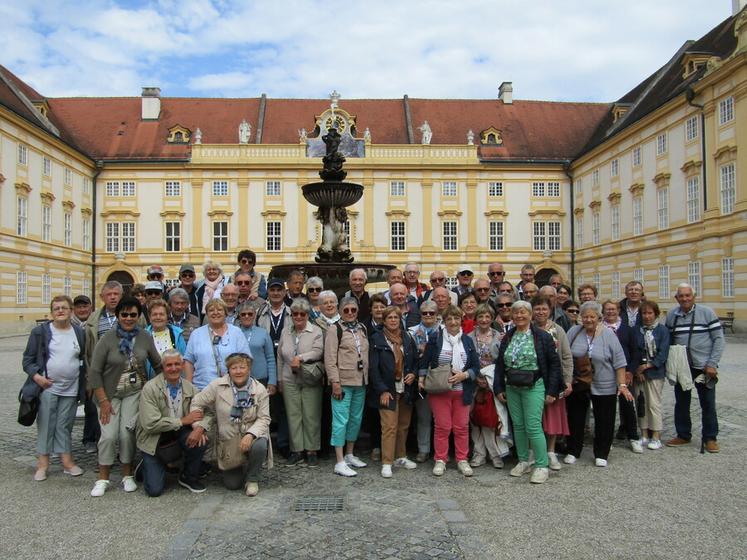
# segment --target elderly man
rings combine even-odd
[[[448,290],[446,282],[447,280],[447,276],[446,271],[438,270],[431,273],[430,278],[431,289],[424,294],[424,300],[428,300],[432,298],[433,293],[436,288],[441,287],[446,288],[449,295],[450,300],[453,305],[458,305],[458,295],[455,293]]]
[[[642,283],[634,280],[627,283],[625,287],[625,293],[626,297],[619,302],[620,312],[620,317],[623,323],[631,327],[642,327],[642,319],[638,311],[641,304],[645,298],[644,289]]]
[[[399,283],[404,283],[404,277],[402,272],[396,268],[392,268],[387,273],[387,283],[390,289],[391,288],[392,285]],[[388,303],[391,305],[390,290],[388,289],[382,293],[386,298]]]
[[[226,323],[232,325],[239,325],[237,310],[238,309],[239,287],[232,283],[226,285],[221,292],[220,297],[225,303],[227,307]],[[207,315],[203,323],[206,325]]]
[[[414,262],[408,262],[404,268],[404,282],[409,291],[410,295],[414,298],[419,306],[424,300],[424,296],[428,289],[424,283],[419,282],[420,269],[418,264]]]
[[[367,274],[363,268],[357,268],[350,271],[349,276],[349,285],[350,289],[345,293],[345,297],[354,297],[358,303],[358,320],[365,323],[370,317],[370,298],[369,293],[365,289],[367,281]]]
[[[457,285],[451,290],[459,296],[472,289],[472,283],[474,276],[474,272],[471,266],[466,264],[459,267],[457,273]]]
[[[474,281],[473,285],[473,289],[478,305],[484,303],[490,305],[492,308],[493,304],[490,297],[491,291],[490,282],[484,278],[479,278]]]
[[[505,273],[504,268],[502,264],[497,262],[489,264],[487,275],[490,283],[491,291],[491,296],[497,296],[500,283],[504,281],[505,277]]]
[[[532,298],[538,294],[538,289],[537,285],[532,282],[524,283],[523,288],[521,292],[521,299],[525,300],[530,302]]]
[[[287,276],[286,283],[287,292],[285,296],[285,305],[290,306],[296,298],[303,298],[308,300],[307,296],[302,292],[305,285],[306,279],[305,274],[299,270],[292,270]]]
[[[197,289],[195,286],[196,274],[194,266],[190,264],[182,264],[179,270],[179,279],[180,281],[179,288],[183,289],[188,296],[189,300],[189,313],[199,317],[200,315],[200,310],[197,298]]]
[[[672,335],[672,344],[682,345],[686,346],[691,373],[698,396],[702,413],[702,446],[710,453],[718,453],[720,449],[717,439],[718,433],[718,424],[716,408],[716,384],[718,380],[717,370],[725,345],[724,335],[719,319],[712,309],[701,304],[695,304],[696,293],[692,286],[683,282],[677,288],[675,298],[679,306],[674,308],[667,313],[666,324]],[[690,413],[691,390],[684,391],[678,382],[675,386],[675,404],[674,419],[677,436],[667,442],[667,446],[677,447],[689,444],[692,437],[692,427]]]
[[[169,307],[169,323],[182,329],[182,333],[185,343],[187,343],[192,332],[201,325],[200,324],[198,317],[188,312],[190,301],[189,294],[183,289],[178,287],[171,290],[168,301]]]
[[[516,290],[519,295],[519,299],[523,299],[525,301],[529,301],[524,296],[524,284],[534,283],[534,266],[528,263],[521,267],[521,272],[518,273],[521,279],[517,285],[516,283]]]
[[[448,306],[452,304],[451,295],[454,293],[449,291],[446,287],[440,286],[432,290],[431,298],[430,299],[436,303],[439,316],[441,316]]]
[[[570,329],[571,325],[569,318],[563,310],[557,304],[557,293],[555,288],[549,285],[543,287],[539,290],[539,294],[547,297],[551,305],[551,320],[562,328],[566,332]]]
[[[248,271],[239,270],[234,275],[233,282],[238,288],[238,305],[251,300],[251,296],[253,288],[253,279],[251,275]]]
[[[402,283],[392,284],[390,288],[391,305],[399,307],[402,313],[402,318],[403,326],[406,330],[419,324],[421,319],[417,304],[409,294],[407,287]]]
[[[73,316],[71,320],[72,324],[79,326],[83,329],[86,322],[90,316],[92,311],[92,303],[89,297],[85,295],[77,295],[73,301]]]
[[[554,274],[550,276],[549,281],[549,285],[551,286],[557,291],[558,288],[563,284],[563,280],[561,275],[559,274]]]
[[[183,460],[183,469],[178,479],[179,484],[195,493],[204,492],[206,488],[199,479],[201,462],[206,446],[189,447],[187,440],[192,431],[192,424],[202,419],[204,415],[200,409],[189,412],[192,400],[197,391],[192,383],[182,378],[183,360],[177,349],[168,349],[162,355],[163,372],[146,383],[141,390],[136,429],[136,443],[143,455],[142,468],[144,487],[147,494],[152,497],[160,496],[165,488],[167,464]]]

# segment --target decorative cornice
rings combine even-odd
[[[208,211],[207,214],[210,217],[222,216],[226,216],[229,217],[233,215],[233,212],[229,210],[225,209],[213,209],[215,210]]]
[[[583,216],[585,209],[582,207],[578,207],[573,210],[573,214],[577,216]]]
[[[261,214],[263,217],[274,216],[282,217],[286,215],[286,212],[282,210],[278,209],[269,209],[262,211]],[[231,215],[230,213],[227,215]]]
[[[589,208],[593,211],[600,208],[601,206],[601,201],[599,200],[593,200],[588,204]]]
[[[681,167],[681,171],[687,175],[697,172],[702,165],[702,161],[692,159],[685,162]]]
[[[186,212],[179,210],[165,210],[161,212],[158,214],[162,217],[184,217],[186,214]]]
[[[387,216],[402,216],[406,217],[410,215],[412,213],[405,209],[398,209],[394,208],[396,209],[391,209],[385,212],[386,217]]]
[[[653,182],[660,188],[668,186],[670,181],[671,173],[667,172],[661,172],[656,174],[653,178]]]
[[[731,153],[736,154],[737,150],[737,145],[726,145],[719,148],[714,152],[713,157],[716,161],[720,159],[726,154],[730,154]]]
[[[123,208],[115,208],[102,211],[100,215],[105,218],[112,217],[128,216],[135,217],[139,217],[140,213],[137,209]]]
[[[620,191],[616,190],[610,192],[607,198],[610,203],[618,203],[620,200],[622,195],[621,195]]]
[[[24,182],[18,182],[14,184],[16,191],[20,193],[22,192],[27,195],[33,190],[31,186],[28,183]]]
[[[642,183],[633,183],[629,188],[629,192],[635,196],[643,192],[645,185]]]
[[[45,190],[41,192],[40,193],[40,197],[43,201],[51,204],[55,199],[56,197],[51,191]]]
[[[438,211],[437,214],[439,217],[450,216],[460,217],[463,213],[461,211],[454,209],[446,209],[444,210]]]
[[[92,214],[92,209],[89,207],[82,207],[81,210],[81,214],[84,216],[91,216]]]
[[[487,217],[507,217],[510,213],[506,211],[501,209],[493,209],[491,210],[485,211],[484,214]]]
[[[541,209],[538,209],[528,212],[529,217],[542,216],[565,216],[566,214],[562,209],[558,208],[545,208]]]
[[[62,201],[62,205],[66,210],[71,211],[75,208],[75,204],[72,200],[66,199]]]

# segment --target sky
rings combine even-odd
[[[0,0],[0,62],[47,97],[90,96],[139,96],[143,86],[158,86],[166,97],[248,97],[325,98],[334,88],[345,98],[479,98],[496,98],[501,81],[513,81],[514,99],[613,102],[669,60],[687,39],[697,39],[731,14],[732,0],[585,0],[367,0],[285,0],[263,1],[209,0],[116,1],[73,0]]]

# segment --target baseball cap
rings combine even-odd
[[[466,265],[461,265],[458,269],[458,273],[465,273],[474,274],[474,272],[471,266],[464,264]]]
[[[195,273],[195,269],[193,265],[189,264],[182,264],[179,270],[180,275],[185,272],[190,272]]]
[[[268,289],[273,286],[278,286],[285,287],[285,281],[279,278],[270,278],[267,283],[267,285]]]
[[[75,297],[73,301],[73,305],[90,305],[91,301],[89,297],[84,295],[79,295]]]
[[[163,268],[159,265],[151,265],[147,270],[147,275],[149,276],[153,274],[159,274],[163,276],[164,274]]]
[[[163,291],[163,286],[160,282],[156,281],[149,281],[145,283],[144,291],[153,290]]]

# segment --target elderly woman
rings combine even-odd
[[[635,392],[638,403],[640,417],[639,422],[643,437],[642,443],[647,445],[648,449],[655,450],[661,449],[662,445],[660,436],[663,425],[661,408],[663,387],[666,374],[666,364],[669,353],[670,339],[669,332],[665,325],[659,322],[660,311],[658,304],[651,300],[646,300],[641,303],[639,310],[642,320],[642,326],[635,329],[635,337],[638,351],[637,355],[638,361],[635,366]]]
[[[415,403],[417,422],[417,438],[418,452],[415,459],[416,463],[424,463],[428,459],[431,449],[432,421],[433,417],[427,398],[416,398]],[[420,307],[421,320],[420,324],[410,328],[409,332],[415,341],[418,351],[418,361],[424,353],[429,336],[437,330],[440,319],[436,303],[430,299],[423,302]]]
[[[562,308],[565,303],[572,298],[572,288],[562,283],[556,290],[557,296],[556,305]]]
[[[425,388],[425,379],[430,370],[442,366],[450,366],[450,373],[448,379],[449,388],[443,392],[437,393],[429,392],[428,397],[435,423],[434,448],[435,448],[433,474],[440,477],[444,474],[448,458],[449,436],[453,433],[455,452],[458,470],[465,476],[472,476],[473,472],[468,462],[469,442],[469,414],[475,390],[475,381],[479,372],[479,358],[473,340],[464,334],[461,327],[463,316],[462,310],[455,306],[449,305],[442,314],[442,320],[445,328],[431,334],[424,354],[420,361],[419,386],[421,390]]]
[[[183,337],[182,330],[178,327],[173,325],[168,322],[168,304],[162,299],[151,300],[148,304],[148,312],[150,320],[150,324],[145,329],[153,338],[156,349],[159,354],[163,354],[167,349],[175,349],[183,356],[187,346]],[[151,366],[147,364],[148,379],[152,379],[155,375]]]
[[[123,474],[122,484],[125,492],[134,492],[137,488],[133,475],[133,461],[135,450],[135,439],[134,428],[138,413],[140,392],[146,381],[146,362],[150,363],[156,373],[162,372],[161,360],[151,336],[137,325],[142,312],[140,301],[125,296],[114,309],[117,320],[116,326],[103,335],[95,347],[88,372],[88,385],[93,389],[101,426],[101,434],[98,444],[99,475],[91,493],[93,497],[102,497],[109,486],[111,467],[117,457],[117,445]]]
[[[578,303],[571,299],[562,304],[562,308],[568,317],[571,325],[575,325],[579,324],[579,313],[580,307]]]
[[[252,358],[244,353],[234,353],[225,358],[229,375],[215,379],[192,400],[191,411],[202,411],[204,418],[194,423],[192,432],[187,440],[187,444],[194,447],[205,443],[208,433],[217,433],[216,453],[224,484],[230,491],[244,488],[247,496],[256,496],[259,490],[258,484],[260,471],[265,460],[268,468],[272,468],[272,455],[269,428],[270,423],[269,396],[264,386],[250,376],[252,364]],[[215,425],[217,429],[210,430]]]
[[[177,287],[172,289],[169,293],[168,299],[169,311],[169,323],[181,329],[185,343],[188,343],[191,333],[200,326],[200,322],[196,315],[191,314],[189,311],[190,302],[188,293],[182,288]]]
[[[240,328],[247,340],[253,360],[252,367],[252,377],[264,385],[270,396],[275,395],[277,388],[277,378],[276,363],[274,353],[274,346],[267,330],[255,324],[257,310],[254,302],[245,302],[239,306],[237,311]]]
[[[370,296],[369,301],[369,318],[364,321],[368,334],[369,339],[371,339],[375,332],[381,332],[383,328],[383,314],[385,310],[389,305],[385,295],[382,293],[378,293]]]
[[[36,327],[32,330],[23,355],[23,368],[29,377],[28,385],[33,381],[41,390],[40,399],[36,422],[38,431],[37,442],[38,457],[34,481],[46,481],[50,453],[59,453],[64,473],[76,477],[82,475],[84,471],[73,461],[71,435],[76,413],[77,401],[85,399],[85,369],[82,364],[85,353],[85,336],[82,328],[71,323],[73,303],[70,297],[62,295],[53,298],[50,305],[52,320]]]
[[[324,290],[322,278],[316,276],[312,276],[306,280],[305,286],[306,288],[306,295],[311,307],[310,319],[314,322],[321,313],[319,308],[320,300],[320,295]]]
[[[458,304],[463,313],[462,324],[462,330],[464,334],[470,334],[475,328],[476,317],[475,313],[478,305],[477,299],[474,291],[470,290],[459,296]]]
[[[379,410],[379,401],[371,396],[374,387],[369,383],[367,389],[366,406],[364,412],[363,424],[365,431],[370,435],[371,455],[371,460],[376,461],[381,460],[381,420]],[[386,297],[380,293],[370,295],[369,302],[369,309],[368,318],[363,323],[366,328],[370,347],[374,334],[383,330],[383,314],[388,305]]]
[[[319,309],[319,313],[313,321],[319,328],[326,332],[326,330],[340,320],[340,314],[337,310],[337,295],[331,290],[323,290],[317,299]]]
[[[542,416],[545,404],[551,404],[557,399],[562,382],[560,362],[552,336],[542,329],[531,324],[532,308],[528,301],[517,301],[512,306],[512,321],[514,326],[502,340],[495,366],[494,392],[500,401],[507,403],[513,425],[513,433],[519,462],[510,472],[510,476],[519,477],[532,471],[530,483],[540,484],[546,481],[549,474],[546,441],[542,428]],[[535,467],[533,473],[529,457],[530,444],[535,456]]]
[[[204,389],[214,378],[225,376],[228,370],[224,360],[233,353],[243,353],[250,354],[250,348],[245,336],[241,329],[226,322],[227,308],[225,302],[219,299],[215,299],[208,302],[206,309],[207,324],[200,327],[192,333],[184,355],[185,360],[184,367],[185,378],[193,383],[200,390]]]
[[[199,320],[202,322],[207,311],[206,306],[211,300],[219,298],[223,287],[228,283],[228,279],[224,275],[220,263],[209,261],[203,264],[203,282],[196,291],[196,297],[200,314]]]
[[[165,488],[167,463],[183,462],[183,469],[178,480],[179,484],[195,493],[205,492],[205,487],[199,479],[201,461],[205,450],[205,445],[189,446],[187,440],[192,431],[193,423],[204,418],[201,410],[190,411],[192,400],[197,393],[196,388],[188,381],[182,378],[183,357],[176,348],[170,348],[161,353],[163,372],[146,383],[141,392],[136,433],[137,446],[143,454],[143,484],[146,494],[151,497],[161,496]]]
[[[494,367],[495,361],[498,356],[502,335],[492,327],[495,317],[495,313],[490,305],[485,303],[478,306],[475,312],[476,321],[475,328],[469,335],[475,345],[479,358],[480,372],[476,380],[478,391],[482,390],[486,392],[486,396],[494,403],[492,389],[494,377]],[[495,426],[486,426],[478,425],[473,421],[470,429],[473,446],[473,453],[470,463],[471,467],[478,467],[484,464],[489,455],[494,468],[503,468],[503,463],[502,457],[509,453],[509,447],[505,440],[496,433]],[[501,406],[502,410],[495,410],[503,423],[500,436],[508,437],[508,419],[505,413],[505,407]]]
[[[141,283],[136,283],[131,287],[129,295],[133,297],[138,300],[145,309],[147,301],[145,290],[145,285]]]
[[[375,332],[371,339],[369,362],[372,389],[368,397],[371,406],[378,405],[381,420],[382,448],[382,462],[381,477],[392,478],[392,464],[409,469],[415,469],[417,465],[406,457],[406,443],[414,401],[417,397],[416,376],[418,357],[417,348],[413,339],[403,328],[400,309],[395,306],[388,306],[383,313],[383,329]]]
[[[617,396],[621,395],[631,402],[633,397],[625,381],[625,369],[627,363],[623,349],[614,333],[600,324],[602,317],[602,307],[597,301],[588,301],[580,305],[581,325],[573,326],[567,334],[574,360],[574,376],[588,357],[593,367],[593,376],[590,390],[582,386],[581,382],[574,380],[573,391],[567,401],[567,406],[570,434],[567,443],[568,453],[563,461],[568,464],[574,464],[582,452],[585,421],[590,399],[593,405],[594,423],[594,433],[593,444],[596,467],[606,467],[608,456],[613,441]]]
[[[573,374],[573,361],[567,337],[563,328],[551,320],[552,306],[550,299],[543,295],[539,295],[532,299],[533,319],[534,325],[550,334],[560,359],[562,378],[562,383],[558,399],[551,403],[545,405],[542,421],[543,428],[547,438],[547,446],[549,465],[550,470],[560,470],[561,464],[555,451],[555,447],[558,436],[566,436],[570,435],[564,398],[571,394]]]
[[[344,297],[340,303],[341,321],[327,331],[324,344],[324,363],[329,383],[332,389],[331,399],[332,425],[330,444],[334,447],[336,456],[335,474],[347,477],[357,476],[354,468],[363,468],[367,464],[354,455],[354,447],[360,428],[363,414],[368,376],[369,345],[365,327],[357,320],[358,310],[358,300],[353,297]]]
[[[321,447],[320,428],[322,390],[322,363],[324,344],[324,335],[322,329],[309,321],[310,305],[304,298],[297,298],[290,306],[292,324],[283,329],[279,341],[277,355],[277,365],[279,381],[279,388],[283,396],[290,433],[290,454],[287,461],[288,466],[303,465],[305,450],[305,459],[308,466],[318,467],[317,453]]]

